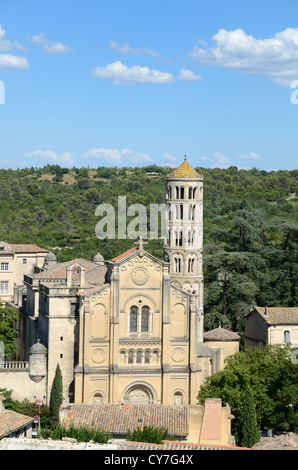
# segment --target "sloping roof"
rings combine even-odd
[[[138,249],[135,247],[133,248],[132,248],[123,253],[116,257],[111,260],[115,262],[116,262],[121,260],[125,258],[127,256],[136,251]]]
[[[64,283],[66,282],[67,274],[67,267],[74,265],[79,265],[85,267],[85,290],[89,288],[90,292],[97,289],[105,284],[105,275],[107,270],[106,266],[102,266],[95,263],[95,262],[86,260],[82,258],[78,258],[70,261],[54,265],[34,275],[34,279],[38,279],[41,283],[47,287],[53,287],[57,282],[62,288]],[[79,272],[76,277],[73,278],[74,281],[78,280],[80,276]]]
[[[193,169],[189,163],[187,161],[185,156],[184,162],[177,168],[172,172],[170,176],[181,177],[185,177],[196,178],[200,176],[197,172],[197,171]]]
[[[51,251],[44,248],[42,248],[34,244],[10,244],[3,241],[0,241],[0,246],[4,246],[6,248],[5,251],[11,253],[48,253]]]
[[[265,321],[270,324],[298,324],[298,307],[254,307],[254,310],[258,312]]]
[[[114,434],[126,434],[128,430],[132,431],[141,426],[152,426],[165,427],[171,435],[184,436],[188,435],[188,406],[164,405],[157,405],[153,404],[145,405],[98,404],[86,404],[72,404],[62,407],[62,412],[66,413],[66,419],[65,424],[67,425],[72,422],[76,425],[83,425],[101,429],[102,431]]]
[[[0,439],[7,435],[33,422],[34,418],[24,415],[18,413],[13,411],[8,410],[4,410],[0,412]]]
[[[218,327],[218,328],[211,330],[208,331],[203,334],[203,337],[204,341],[236,341],[240,340],[240,336],[236,333],[221,327]]]

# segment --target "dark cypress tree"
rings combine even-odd
[[[242,407],[239,418],[240,424],[240,443],[241,447],[246,447],[250,448],[255,444],[260,441],[261,436],[257,421],[255,406],[252,392],[251,388],[248,386],[245,393]]]
[[[57,364],[54,380],[53,380],[51,396],[50,407],[52,419],[52,426],[54,427],[59,426],[59,412],[60,406],[62,403],[62,377],[61,370],[59,364]]]

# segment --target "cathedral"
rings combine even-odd
[[[52,384],[56,368],[59,363],[63,379],[63,403],[88,403],[196,405],[199,388],[206,378],[223,367],[224,358],[238,350],[239,336],[222,328],[204,334],[203,289],[203,177],[192,168],[185,157],[183,163],[167,176],[165,192],[166,212],[164,250],[164,260],[158,259],[145,250],[145,243],[141,237],[129,250],[108,261],[98,254],[92,260],[78,259],[58,264],[55,255],[49,252],[45,256],[43,266],[35,269],[33,274],[23,276],[26,299],[24,306],[24,356],[46,355],[46,361],[34,361],[38,364],[46,364],[35,373],[31,373],[36,385],[49,401]],[[18,303],[16,288],[14,304]]]

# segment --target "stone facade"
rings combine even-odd
[[[271,344],[285,344],[289,343],[294,347],[298,347],[298,307],[254,307],[245,317],[245,348],[258,346],[260,343],[264,345]]]
[[[34,245],[26,244],[11,244],[1,241],[0,242],[0,300],[3,302],[8,302],[14,300],[14,292],[15,286],[23,286],[23,279],[25,274],[33,274],[36,267],[42,267],[46,256],[50,251]],[[22,297],[20,295],[20,301],[18,298],[15,304],[21,306]]]

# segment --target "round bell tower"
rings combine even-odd
[[[170,273],[172,281],[178,286],[189,292],[199,294],[199,302],[203,308],[203,265],[202,261],[203,249],[203,176],[198,174],[187,161],[186,155],[183,163],[170,174],[166,178],[166,219],[164,251],[164,259],[170,263]]]

